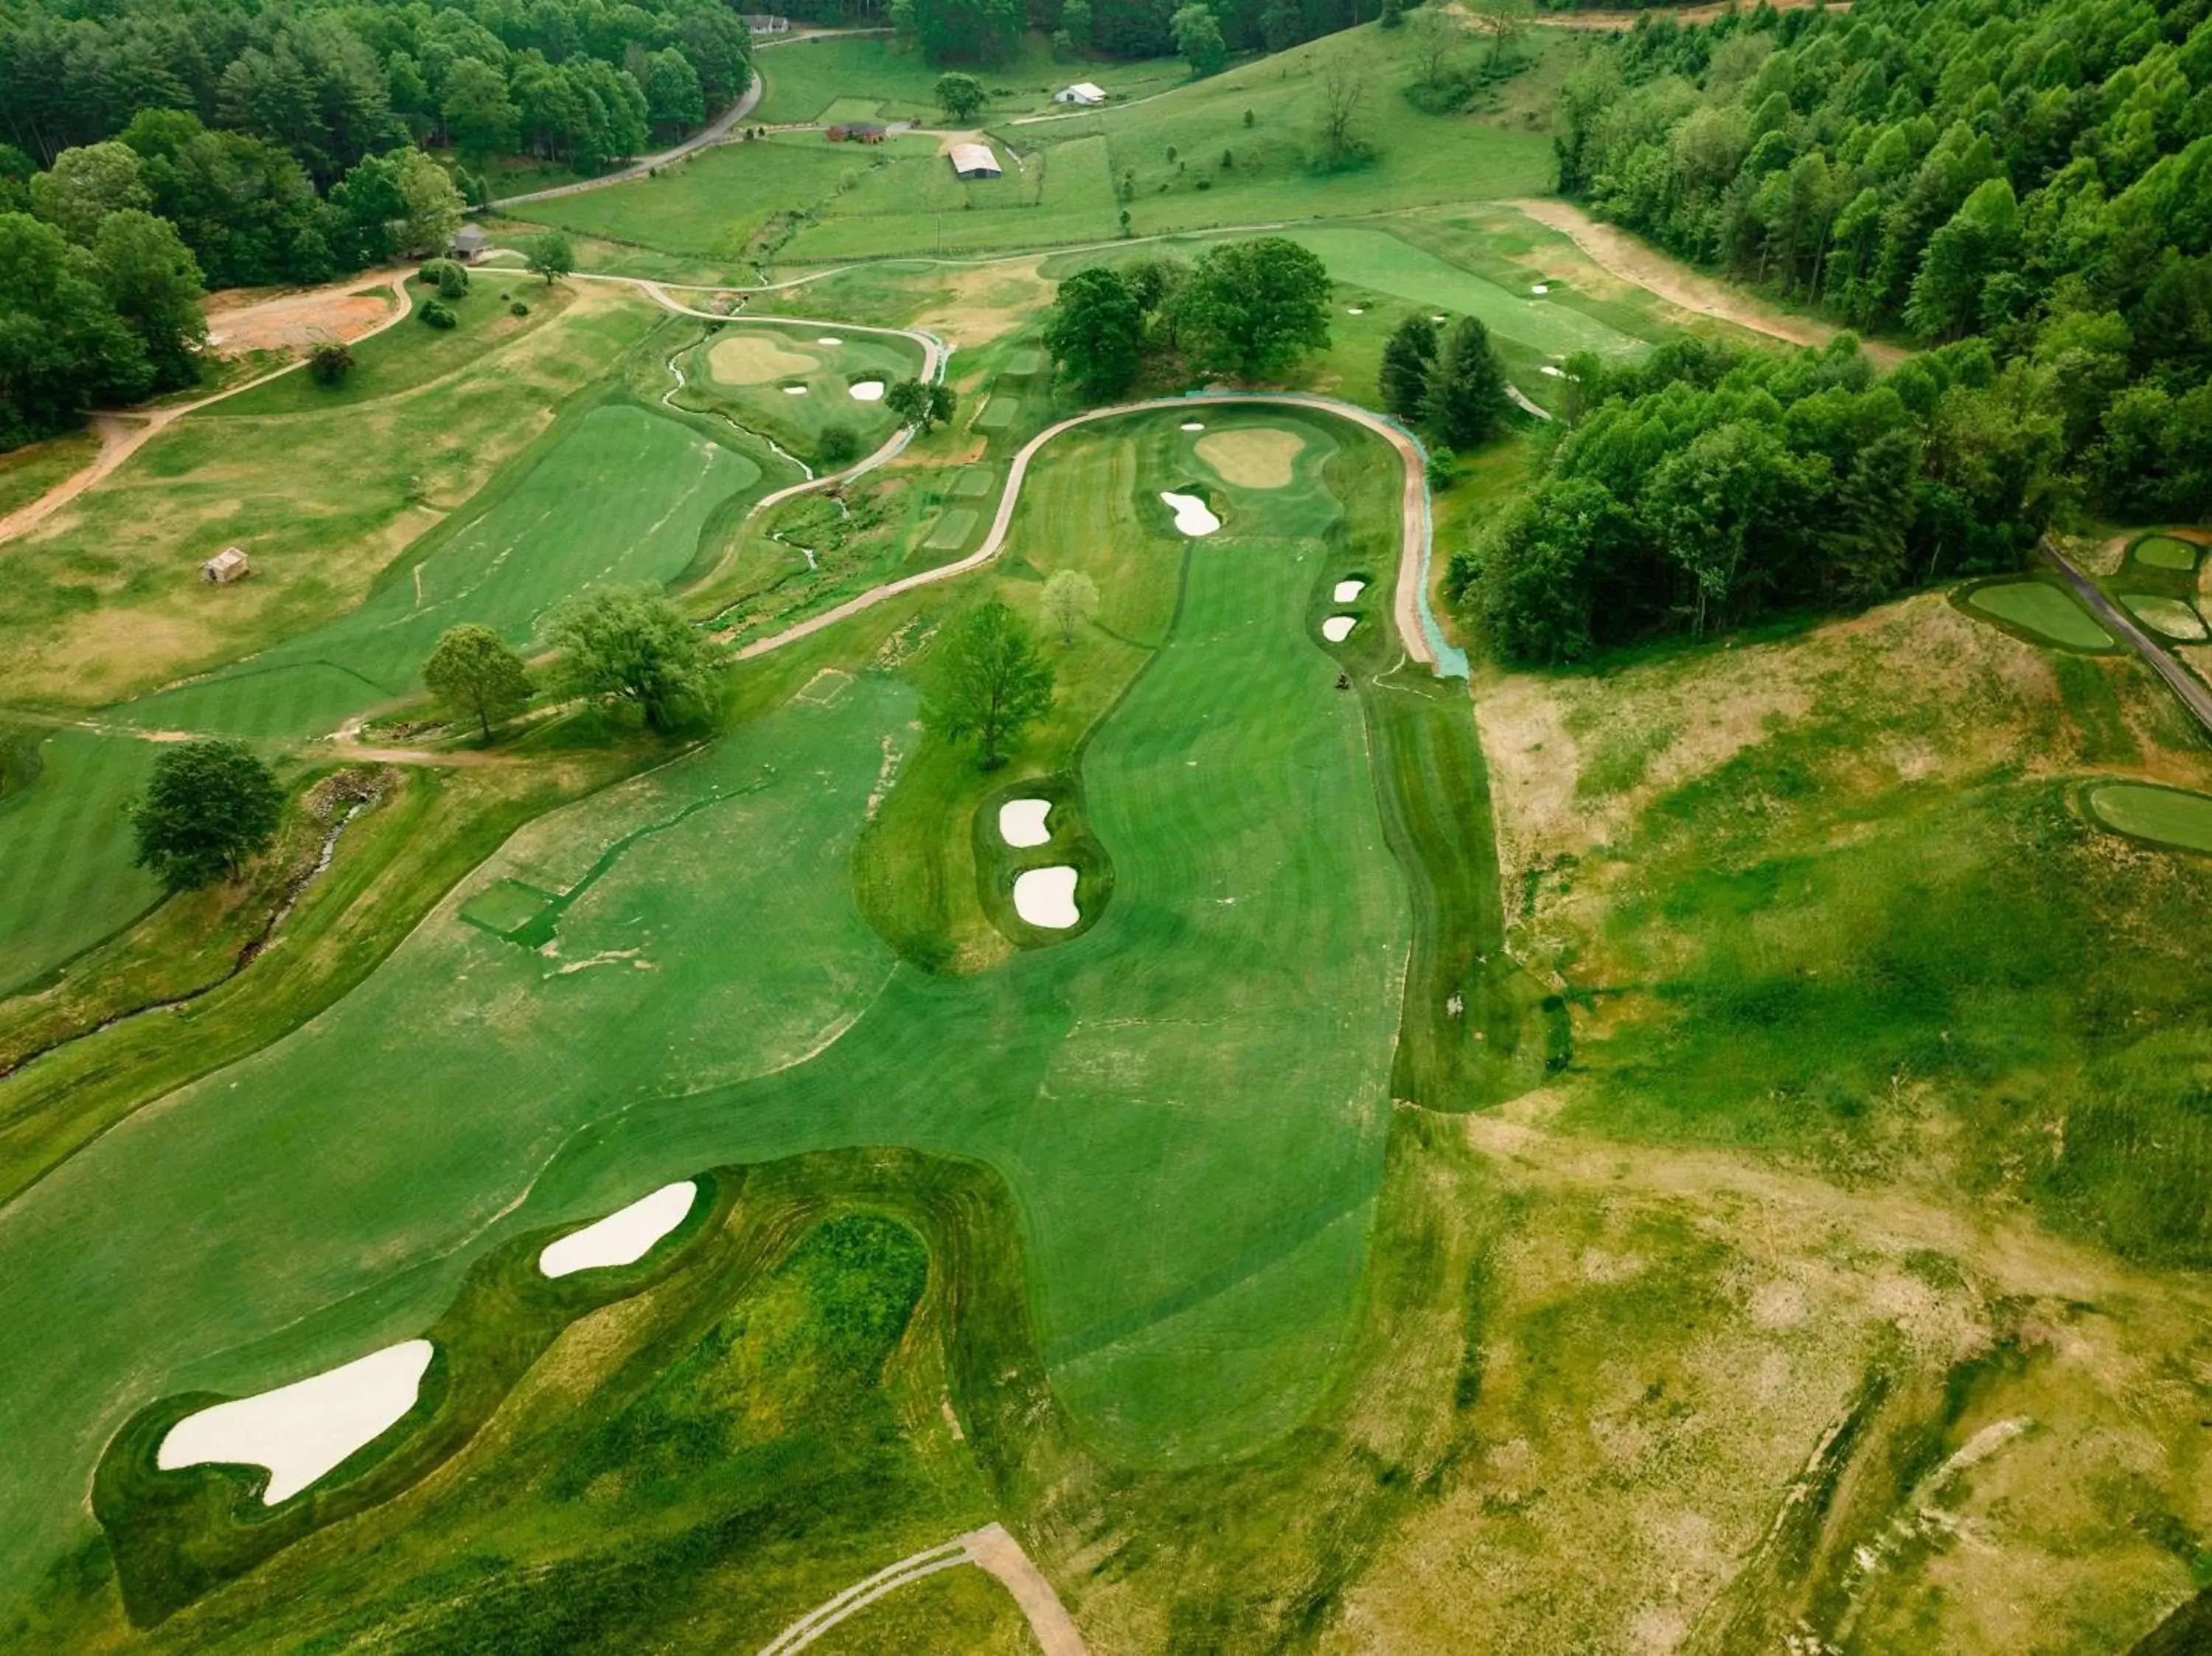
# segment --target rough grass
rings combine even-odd
[[[916,119],[934,124],[942,119],[933,89],[943,68],[930,64],[917,52],[896,49],[888,36],[837,37],[776,45],[758,58],[768,87],[754,118],[773,124],[855,119]],[[1187,65],[1179,58],[1135,61],[1061,60],[1054,56],[1044,34],[1024,34],[1014,59],[979,73],[992,99],[981,118],[988,122],[1031,111],[1054,112],[1049,94],[1073,82],[1087,80],[1125,98],[1146,95],[1180,85],[1189,76]]]
[[[40,497],[55,486],[92,463],[100,451],[98,437],[83,432],[21,447],[0,457],[0,519]]]

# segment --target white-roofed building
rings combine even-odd
[[[963,179],[995,179],[1002,176],[1002,170],[993,150],[986,144],[973,143],[959,143],[950,146],[947,154],[956,175]]]
[[[1103,105],[1108,98],[1103,89],[1094,83],[1078,82],[1053,94],[1054,103],[1090,106]]]

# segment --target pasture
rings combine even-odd
[[[912,50],[899,50],[884,35],[800,40],[776,46],[760,60],[768,87],[755,118],[768,124],[909,119],[933,125],[943,118],[935,100],[935,82],[943,70]],[[1014,58],[980,72],[990,99],[979,123],[988,124],[1030,112],[1054,112],[1050,94],[1074,81],[1090,81],[1120,98],[1146,96],[1173,88],[1188,80],[1188,66],[1179,58],[1131,61],[1059,59],[1044,34],[1026,33]]]

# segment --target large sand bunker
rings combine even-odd
[[[1273,428],[1243,428],[1212,434],[1200,439],[1194,446],[1197,455],[1228,482],[1243,487],[1272,488],[1283,487],[1291,482],[1294,461],[1305,445],[1303,438],[1292,432]]]
[[[685,1180],[666,1186],[590,1225],[555,1240],[540,1253],[539,1268],[545,1277],[556,1279],[585,1270],[633,1264],[680,1224],[691,1210],[698,1192],[694,1181]]]
[[[1351,616],[1339,615],[1328,617],[1322,623],[1322,631],[1325,639],[1331,643],[1342,642],[1354,628],[1356,618]]]
[[[849,386],[849,394],[854,399],[871,402],[882,400],[885,392],[885,384],[878,379],[857,382]]]
[[[1212,533],[1220,527],[1220,521],[1202,499],[1195,495],[1164,491],[1160,497],[1174,511],[1176,527],[1186,535],[1200,536]]]
[[[1080,915],[1074,901],[1078,877],[1075,868],[1063,865],[1025,870],[1016,877],[1012,898],[1018,913],[1027,924],[1046,929],[1064,929],[1076,925]]]
[[[713,378],[729,385],[762,384],[793,375],[811,373],[819,366],[815,359],[792,349],[781,340],[764,335],[738,334],[719,339],[710,349],[708,360]]]
[[[1002,839],[1009,845],[1022,849],[1047,844],[1052,835],[1046,823],[1051,802],[1042,799],[1026,798],[1010,801],[1001,806],[998,822]]]
[[[1333,602],[1345,604],[1355,601],[1364,588],[1365,583],[1363,579],[1351,579],[1336,583],[1333,590]]]
[[[428,1340],[417,1339],[394,1345],[305,1380],[189,1415],[167,1432],[157,1450],[156,1465],[172,1470],[200,1464],[251,1465],[267,1467],[272,1476],[261,1497],[264,1505],[276,1505],[312,1483],[395,1424],[414,1406],[434,1349]]]

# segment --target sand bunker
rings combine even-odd
[[[1538,283],[1532,285],[1531,291],[1534,295],[1546,295],[1549,291],[1547,284]]]
[[[849,386],[849,394],[854,399],[870,402],[881,400],[884,394],[885,387],[884,382],[878,380],[863,380]]]
[[[1333,643],[1344,641],[1356,626],[1356,617],[1340,615],[1328,617],[1322,622],[1322,630],[1324,639]]]
[[[1243,487],[1273,488],[1283,487],[1292,480],[1294,460],[1304,446],[1303,437],[1291,431],[1268,428],[1243,428],[1204,436],[1195,446],[1196,453],[1227,481]]]
[[[1057,866],[1029,870],[1016,877],[1012,897],[1017,912],[1026,923],[1044,929],[1065,929],[1076,925],[1080,917],[1073,900],[1078,876],[1073,866]]]
[[[1182,423],[1180,429],[1187,433],[1203,431],[1206,428],[1203,422],[1191,421]]]
[[[811,373],[817,365],[813,359],[792,349],[779,339],[762,335],[736,335],[719,339],[708,352],[709,367],[714,379],[731,385],[763,384],[796,373]]]
[[[629,1265],[635,1262],[681,1223],[695,1204],[698,1186],[691,1180],[670,1184],[586,1227],[555,1240],[540,1253],[539,1268],[545,1277],[556,1279],[584,1270]]]
[[[1200,536],[1212,533],[1220,528],[1220,521],[1202,499],[1195,495],[1164,491],[1160,497],[1174,511],[1176,527],[1186,535]]]
[[[1356,600],[1366,584],[1363,579],[1353,579],[1339,582],[1334,586],[1332,601],[1340,604],[1347,604]]]
[[[1041,799],[1016,799],[1002,804],[998,818],[1001,838],[1010,846],[1025,848],[1047,844],[1052,836],[1046,824],[1051,802]]]
[[[2205,624],[2192,608],[2179,600],[2158,596],[2130,593],[2119,595],[2121,603],[2139,619],[2167,637],[2199,642],[2208,637]]]
[[[196,1412],[170,1429],[157,1448],[156,1465],[172,1470],[204,1463],[265,1466],[272,1475],[261,1500],[272,1507],[303,1489],[391,1428],[414,1406],[434,1348],[428,1340],[417,1339],[393,1345],[307,1380]]]
[[[1364,306],[1346,306],[1346,313],[1352,316],[1359,316],[1364,313]]]
[[[793,385],[782,387],[784,393],[789,396],[802,396],[807,394],[808,388],[802,385]]]
[[[831,336],[818,337],[815,343],[826,347],[840,347],[843,343],[841,337]]]
[[[1546,363],[1540,367],[1540,372],[1545,375],[1553,377],[1565,377],[1563,370],[1559,367]]]

